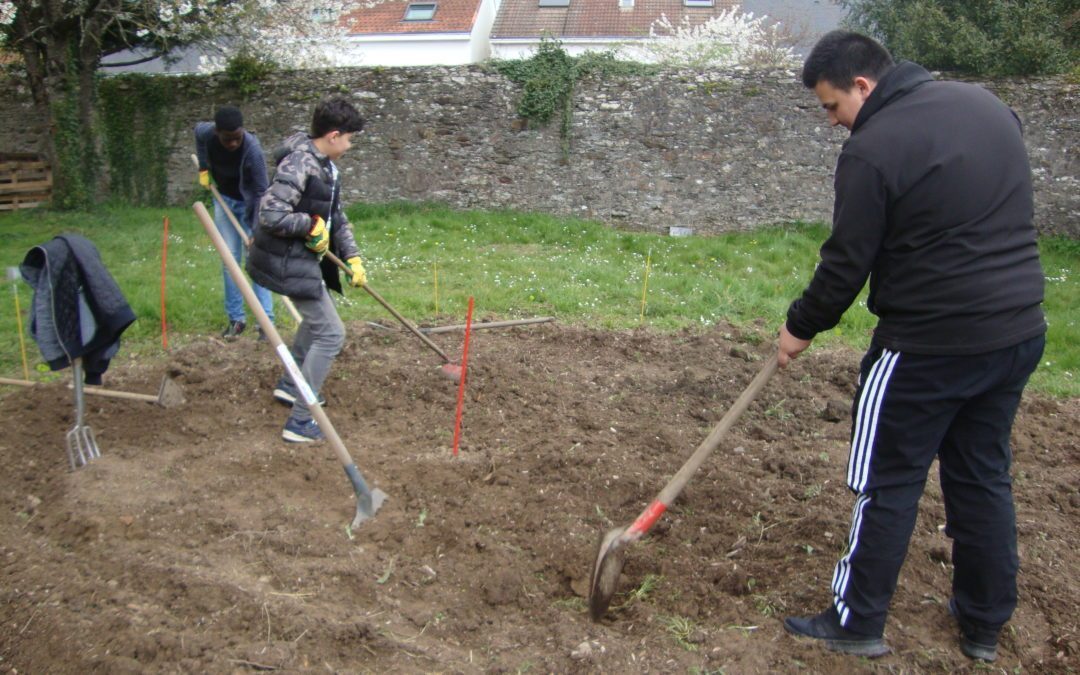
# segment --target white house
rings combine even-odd
[[[587,51],[625,50],[639,59],[643,57],[632,48],[633,43],[648,38],[651,25],[663,15],[674,25],[679,25],[685,16],[694,24],[701,23],[739,4],[734,0],[502,0],[491,36],[492,57],[503,59],[529,58],[544,36],[558,39],[568,54],[575,56]]]
[[[626,57],[647,60],[647,56],[633,49],[633,44],[646,38],[653,23],[663,15],[675,26],[687,18],[693,23],[703,22],[739,4],[743,10],[767,14],[793,28],[808,46],[819,34],[835,26],[842,10],[829,0],[730,0],[429,0],[383,0],[368,8],[366,0],[361,0],[351,9],[347,8],[337,17],[312,17],[317,21],[335,21],[343,36],[335,38],[322,48],[327,61],[334,66],[407,66],[476,64],[490,57],[508,59],[530,57],[545,35],[559,40],[570,55],[619,48]],[[198,72],[204,60],[197,50],[182,50],[172,55],[176,60],[169,62],[159,59],[125,68],[108,68],[108,73],[125,71],[183,73]],[[139,56],[130,52],[111,55],[105,62],[129,61]]]
[[[339,22],[347,35],[342,46],[330,59],[337,65],[389,66],[456,65],[482,62],[490,56],[490,34],[498,6],[498,0],[433,0],[422,2],[407,0],[389,0],[368,8],[359,8],[344,14]]]
[[[490,56],[490,34],[500,0],[433,0],[422,2],[407,0],[386,0],[369,7],[363,2],[328,20],[337,22],[341,34],[312,49],[320,49],[328,65],[343,66],[405,66],[458,65],[482,62]],[[199,72],[206,69],[206,59],[198,49],[186,48],[173,52],[168,60],[159,58],[126,66],[114,67],[109,64],[138,61],[142,53],[129,51],[112,54],[103,61],[109,73],[132,72],[181,74]],[[327,16],[315,16],[312,21],[327,21]]]

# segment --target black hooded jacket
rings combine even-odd
[[[870,277],[869,310],[880,318],[872,340],[881,347],[903,352],[938,355],[976,354],[1011,346],[1046,332],[1042,308],[1044,280],[1037,249],[1030,168],[1018,118],[1005,104],[981,87],[967,83],[934,81],[927,71],[911,62],[901,62],[879,81],[860,110],[836,165],[833,232],[821,248],[821,261],[805,293],[790,306],[786,324],[791,335],[806,340],[835,326]]]
[[[320,215],[330,231],[330,251],[344,261],[359,254],[351,225],[341,205],[341,184],[331,160],[317,149],[314,143],[306,134],[298,133],[287,139],[274,155],[276,170],[273,181],[261,200],[258,224],[255,228],[246,268],[252,279],[260,285],[274,292],[295,298],[312,299],[321,297],[324,282],[328,289],[341,292],[341,284],[337,267],[327,258],[318,256],[305,246],[313,215]]]

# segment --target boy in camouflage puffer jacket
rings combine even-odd
[[[322,403],[318,394],[334,360],[344,344],[345,330],[327,289],[342,291],[337,267],[322,257],[328,249],[346,262],[351,270],[350,284],[359,288],[367,280],[350,224],[341,207],[339,171],[334,164],[351,146],[353,135],[362,131],[364,122],[355,107],[341,97],[321,101],[314,110],[311,135],[299,133],[289,137],[273,156],[278,167],[272,184],[261,200],[259,216],[246,267],[253,281],[291,299],[302,317],[291,351],[308,385]],[[311,442],[324,438],[302,397],[286,373],[274,389],[274,398],[293,407],[282,434],[287,442]]]

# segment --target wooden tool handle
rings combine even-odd
[[[470,326],[470,330],[491,329],[536,324],[555,321],[555,317],[539,317],[537,318],[488,322],[477,323]],[[467,324],[461,324],[459,325],[453,325],[429,328],[420,328],[421,332],[428,334],[432,334],[464,330]]]
[[[135,393],[110,390],[95,386],[84,386],[83,392],[87,394],[122,399],[143,401],[156,403],[159,399],[155,396]],[[27,387],[33,387],[40,383],[30,381],[5,378],[0,378],[0,384],[4,384]],[[69,383],[67,388],[73,388],[73,385]]]
[[[367,292],[409,330],[420,339],[431,349],[440,356],[445,363],[452,363],[451,359],[440,348],[418,329],[415,325],[402,315],[393,307],[379,294],[366,283],[361,287]],[[351,276],[352,272],[350,268],[339,258],[328,251],[325,254],[331,261],[344,271]]]
[[[244,230],[236,218],[232,211],[225,203],[215,185],[210,184],[209,188],[213,196],[223,211],[226,213],[227,217],[241,239],[246,250],[251,247],[251,239]],[[297,324],[302,323],[302,318],[289,297],[282,295],[281,297],[284,304]],[[198,166],[198,160],[196,155],[192,153],[191,157],[197,168]]]
[[[774,353],[766,362],[760,371],[732,405],[720,421],[684,465],[669,482],[658,496],[657,500],[669,506],[683,489],[689,480],[708,456],[720,443],[734,424],[760,392],[778,368],[778,356]]]
[[[659,494],[627,529],[622,537],[629,541],[638,539],[648,532],[654,524],[678,496],[706,458],[715,450],[733,425],[757,396],[778,368],[778,357],[775,352],[766,362],[760,371],[732,405],[716,426]]]
[[[299,374],[299,369],[279,334],[255,295],[251,285],[233,258],[204,205],[200,202],[196,202],[193,207],[196,214],[225,264],[230,275],[236,284],[274,350],[282,360],[292,375],[293,369]],[[308,403],[309,410],[333,448],[342,464],[346,467],[354,463],[343,442],[319,403],[315,401]],[[296,383],[298,389],[302,390],[307,384]]]
[[[155,396],[144,394],[109,390],[93,386],[84,386],[84,393],[121,399],[134,400],[157,403],[159,399]]]
[[[215,185],[211,183],[208,187],[216,201],[225,213],[227,217],[241,239],[245,248],[250,248],[251,242],[250,238],[235,217],[231,210],[225,203]],[[196,155],[192,153],[191,158],[197,169],[198,167],[198,159]]]

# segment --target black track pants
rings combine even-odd
[[[852,407],[852,436],[846,483],[856,494],[847,549],[835,568],[832,585],[835,606],[846,629],[870,635],[882,635],[889,604],[916,520],[918,505],[932,459],[938,458],[947,519],[946,534],[953,539],[953,594],[962,615],[994,630],[1009,620],[1016,604],[1017,546],[1010,473],[1010,431],[1024,386],[1041,358],[1045,341],[1041,335],[1013,347],[971,356],[934,356],[900,353],[873,346],[862,359],[860,381]]]

